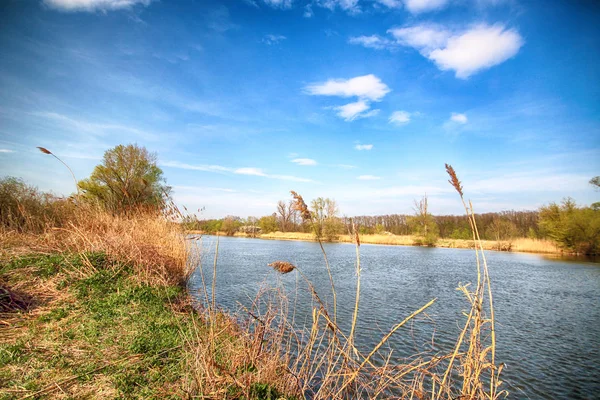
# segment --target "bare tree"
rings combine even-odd
[[[281,200],[277,204],[277,214],[279,215],[278,219],[282,232],[286,232],[288,229],[290,224],[293,223],[292,218],[295,211],[292,206],[292,202],[287,204]]]
[[[416,219],[416,221],[420,231],[424,236],[427,235],[428,225],[428,217],[430,216],[428,213],[428,199],[426,193],[420,201],[414,200],[414,208]]]

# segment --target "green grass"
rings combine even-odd
[[[135,282],[128,267],[111,264],[103,254],[87,254],[87,258],[97,271],[84,278],[68,273],[84,265],[84,257],[56,255],[33,255],[14,259],[1,265],[2,280],[10,285],[25,284],[33,277],[31,290],[35,291],[35,284],[54,285],[58,296],[48,304],[39,304],[39,309],[31,311],[35,318],[23,318],[16,321],[12,340],[0,342],[0,399],[18,398],[54,382],[59,382],[72,376],[79,376],[73,383],[63,388],[66,392],[73,387],[84,397],[87,390],[81,388],[94,381],[102,381],[103,388],[109,397],[140,398],[177,398],[182,394],[166,389],[176,387],[184,373],[183,338],[192,328],[192,313],[175,314],[169,304],[179,301],[184,294],[181,287],[151,287]],[[46,397],[51,398],[62,392],[57,390]],[[96,396],[92,391],[86,395]]]
[[[183,307],[183,311],[175,312],[172,305],[185,299],[185,290],[178,286],[156,287],[145,285],[136,280],[130,267],[111,262],[103,253],[93,253],[81,255],[41,254],[24,256],[0,263],[0,281],[10,287],[19,286],[19,291],[24,292],[36,299],[32,310],[10,314],[8,328],[0,326],[0,399],[16,399],[43,389],[53,388],[35,398],[97,398],[158,399],[187,397],[183,389],[190,376],[186,361],[187,342],[184,338],[193,338],[205,328],[191,307]],[[250,399],[279,399],[282,395],[267,384],[254,383],[250,391]],[[231,387],[228,395],[232,398],[243,398],[242,391]],[[223,336],[224,341],[236,339]],[[214,343],[218,349],[223,343]]]

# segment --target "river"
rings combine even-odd
[[[552,399],[600,399],[600,264],[549,259],[539,255],[516,253],[486,252],[490,272],[496,317],[497,361],[505,363],[502,378],[511,398]],[[470,307],[463,295],[456,289],[459,283],[476,282],[475,254],[473,250],[374,245],[361,245],[361,297],[356,343],[360,348],[371,349],[390,328],[433,298],[438,300],[427,312],[404,330],[399,331],[387,342],[397,358],[430,348],[435,351],[451,349],[464,322],[462,313]],[[313,283],[318,293],[327,301],[331,301],[329,279],[318,243],[220,237],[217,266],[216,301],[222,308],[237,311],[240,304],[248,306],[262,285],[283,286],[292,304],[296,304],[296,324],[302,325],[310,310],[310,297],[307,293],[296,271],[286,275],[276,274],[267,264],[279,259],[296,264]],[[355,301],[355,249],[353,244],[325,244],[336,288],[338,305],[338,320],[342,327],[348,326]],[[205,235],[198,243],[201,248],[205,277],[210,287],[216,238]],[[200,277],[197,269],[190,281],[190,293],[197,295],[201,286]]]

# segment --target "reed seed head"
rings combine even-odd
[[[294,270],[296,267],[292,264],[288,262],[284,261],[276,261],[267,265],[271,267],[272,267],[278,272],[282,274],[286,274]]]
[[[299,211],[301,216],[303,220],[308,221],[312,219],[312,216],[308,207],[304,201],[301,195],[297,194],[295,191],[291,191],[291,195],[293,196],[294,200],[293,205],[293,209]]]
[[[451,165],[447,164],[445,164],[446,170],[450,177],[451,178],[448,182],[455,188],[461,197],[463,196],[463,189],[460,181],[457,176],[455,171]]]
[[[47,149],[43,147],[37,147],[41,152],[45,154],[52,155],[52,152]]]

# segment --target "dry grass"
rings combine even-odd
[[[556,245],[553,241],[545,239],[539,239],[520,238],[512,240],[512,251],[522,252],[539,253],[557,254],[562,253],[562,250],[556,246]]]
[[[182,232],[178,224],[172,223],[166,218],[156,214],[142,212],[125,215],[114,215],[94,206],[82,204],[70,208],[69,212],[61,218],[60,226],[49,226],[41,233],[18,232],[13,230],[0,229],[0,244],[4,250],[23,247],[32,251],[85,253],[90,252],[102,252],[114,259],[134,266],[140,281],[149,283],[154,282],[163,285],[182,283],[187,275],[187,251]]]
[[[503,241],[485,240],[481,240],[479,246],[488,251],[504,251],[536,253],[559,254],[563,252],[552,241],[544,239],[516,238]],[[415,241],[416,237],[412,235],[406,235],[360,234],[360,242],[364,244],[394,245],[411,246],[415,245]],[[257,235],[257,238],[264,239],[277,240],[318,241],[313,233],[295,232],[280,232],[275,232]],[[476,249],[476,244],[474,240],[441,238],[436,242],[435,247],[467,249]],[[338,242],[351,243],[355,242],[352,235],[339,235]],[[235,236],[242,237],[249,237],[244,233],[236,233]]]

